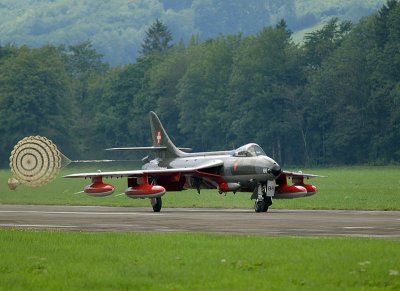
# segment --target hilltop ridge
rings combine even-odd
[[[221,35],[241,33],[245,35],[256,34],[264,27],[274,25],[281,19],[285,19],[290,29],[295,32],[320,25],[332,17],[338,17],[342,20],[351,20],[355,21],[378,10],[386,1],[382,0],[352,0],[348,1],[338,0],[321,1],[311,0],[251,0],[247,1],[199,0],[139,0],[135,1],[127,0],[117,0],[102,2],[95,0],[74,1],[58,0],[29,0],[23,1],[3,0],[0,6],[0,45],[11,43],[18,45],[26,44],[33,47],[39,47],[48,43],[56,45],[60,44],[71,45],[88,40],[92,42],[95,48],[105,56],[105,60],[113,65],[132,63],[136,60],[146,30],[157,17],[168,26],[173,35],[175,42],[183,41],[188,42],[192,35],[197,35],[201,41]]]

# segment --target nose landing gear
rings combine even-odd
[[[268,196],[267,197],[265,186],[258,184],[258,185],[254,191],[252,197],[256,196],[257,198],[254,206],[255,212],[267,212],[268,208],[272,205],[272,197]]]
[[[261,199],[257,199],[255,202],[255,207],[254,205],[255,212],[267,212],[268,208],[272,205],[272,198],[267,196],[264,194]]]

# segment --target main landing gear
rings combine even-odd
[[[162,207],[162,199],[161,197],[158,197],[154,198],[149,199],[151,200],[151,204],[154,212],[160,212]]]

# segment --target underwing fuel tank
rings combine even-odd
[[[163,186],[157,185],[143,184],[141,185],[134,186],[132,187],[128,187],[125,192],[126,197],[137,199],[138,198],[144,199],[142,198],[155,198],[160,197],[165,194],[166,190]]]
[[[281,199],[290,198],[298,198],[307,196],[307,191],[305,187],[295,185],[291,185],[285,184],[287,185],[280,185],[277,187],[277,191],[275,195],[275,198]]]
[[[96,177],[92,179],[92,184],[89,185],[84,188],[84,191],[87,195],[95,197],[102,197],[110,195],[115,192],[115,188],[113,185],[104,183],[103,182],[101,177]]]
[[[229,191],[235,192],[241,188],[239,187],[241,187],[239,183],[231,183],[223,182],[218,185],[218,189],[222,192],[231,192]]]
[[[304,176],[293,176],[292,181],[293,185],[289,185],[287,181],[287,174],[282,174],[277,181],[279,185],[276,189],[275,198],[280,199],[285,199],[305,197],[314,195],[318,190],[316,186],[309,184],[304,184]]]

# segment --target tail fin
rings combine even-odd
[[[150,119],[151,132],[153,144],[154,147],[166,147],[165,155],[164,157],[170,158],[179,157],[184,155],[184,153],[176,147],[170,139],[159,119],[155,112],[151,111],[149,115]],[[160,152],[161,156],[165,154]]]

